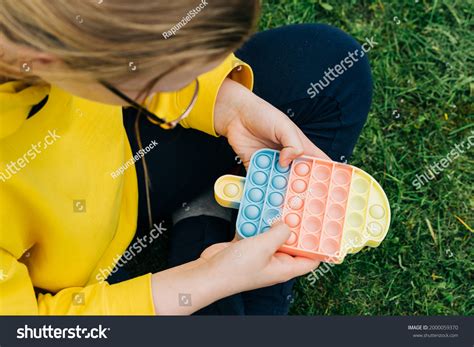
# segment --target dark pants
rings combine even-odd
[[[334,160],[344,161],[349,158],[366,119],[371,102],[372,88],[371,74],[367,56],[361,58],[339,76],[331,81],[324,89],[319,87],[317,95],[311,99],[308,89],[321,79],[324,85],[324,73],[347,57],[349,52],[362,51],[361,46],[352,38],[338,29],[326,25],[309,24],[288,26],[256,34],[235,54],[253,68],[255,78],[254,93],[287,114],[307,136],[314,143]],[[211,189],[217,178],[236,169],[235,154],[225,138],[215,138],[198,131],[179,127],[172,131],[165,131],[142,118],[140,126],[143,147],[155,139],[160,145],[145,155],[152,184],[151,199],[153,210],[153,221],[160,221],[204,191]],[[202,251],[212,244],[232,240],[235,226],[221,218],[201,216],[188,218],[179,222],[169,231],[170,239],[168,265],[172,267],[197,259]],[[287,314],[290,302],[293,281],[282,284],[238,294],[221,300],[201,310],[199,314]],[[142,166],[139,162],[137,169],[140,191],[138,227],[137,232],[149,231]],[[126,109],[124,120],[134,154],[138,149],[133,129],[135,111]]]

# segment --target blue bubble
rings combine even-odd
[[[262,190],[257,188],[252,188],[248,193],[248,198],[253,202],[259,202],[263,200],[264,194]]]
[[[281,173],[285,173],[289,171],[290,167],[291,166],[283,167],[281,166],[277,160],[275,167],[277,171]]]
[[[257,232],[257,228],[254,224],[249,222],[246,222],[242,224],[240,230],[242,235],[246,237],[248,237],[252,236]]]
[[[280,206],[282,204],[284,199],[282,194],[281,194],[277,192],[274,192],[269,195],[268,200],[270,204],[276,207]]]
[[[248,218],[253,220],[254,219],[258,218],[260,214],[260,210],[257,206],[253,205],[250,205],[246,207],[244,211],[244,215]]]
[[[281,219],[281,215],[279,211],[275,209],[270,209],[264,212],[263,220],[266,224],[270,225],[274,225],[273,224]]]
[[[252,177],[252,181],[257,185],[264,185],[267,181],[267,174],[261,171],[258,171],[254,173]]]
[[[275,187],[277,189],[284,189],[286,186],[287,185],[287,181],[285,177],[281,176],[275,176],[272,181],[273,187]]]
[[[271,159],[267,155],[261,154],[262,155],[258,155],[255,161],[258,167],[262,169],[267,169],[271,164]]]

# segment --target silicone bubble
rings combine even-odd
[[[341,205],[337,204],[332,204],[328,209],[328,216],[333,219],[341,219],[344,215],[345,210],[344,209]]]
[[[333,189],[332,189],[330,193],[331,197],[333,201],[341,203],[345,201],[347,198],[348,194],[347,190],[341,187],[337,187]]]
[[[283,167],[278,163],[280,162],[276,162],[275,167],[277,171],[281,173],[285,173],[289,171],[290,170],[290,166],[284,167]]]
[[[255,161],[257,166],[262,169],[266,169],[270,167],[272,161],[270,157],[269,156],[264,154],[259,154],[261,155],[258,155]]]
[[[225,195],[228,197],[232,198],[236,197],[239,193],[239,188],[236,184],[232,183],[228,183],[230,184],[225,185],[224,190],[223,189]]]
[[[258,171],[253,174],[252,179],[253,183],[254,183],[257,185],[262,185],[266,184],[267,180],[267,174],[261,171]]]
[[[356,210],[362,210],[365,208],[366,200],[363,198],[359,196],[355,196],[349,200],[349,208]]]
[[[275,189],[283,189],[286,187],[287,183],[287,181],[285,177],[283,176],[275,176],[272,180],[272,184]]]
[[[308,232],[314,233],[318,233],[320,232],[322,227],[322,223],[320,219],[316,217],[312,216],[308,216],[303,222],[303,225],[304,229]]]
[[[262,228],[262,232],[265,232],[269,230],[270,228],[270,226],[266,226]]]
[[[310,166],[306,163],[297,163],[294,168],[295,173],[299,176],[303,176],[303,177],[309,174],[310,170]]]
[[[321,244],[321,249],[328,254],[335,254],[339,249],[339,244],[336,240],[328,238],[328,239],[323,240],[323,241]]]
[[[248,237],[252,236],[257,232],[257,228],[254,224],[249,222],[246,222],[241,225],[240,230],[243,236]]]
[[[311,250],[315,250],[318,248],[319,242],[319,238],[316,236],[311,234],[307,234],[302,237],[301,246],[306,249]]]
[[[362,215],[358,213],[351,213],[347,218],[347,222],[349,226],[356,228],[358,228],[362,226],[364,219]]]
[[[289,207],[294,210],[299,210],[303,207],[304,201],[303,199],[297,196],[294,196],[289,199],[288,204]]]
[[[369,212],[372,217],[376,219],[380,219],[384,217],[385,213],[385,212],[382,206],[380,205],[374,205],[370,207]]]
[[[266,210],[263,214],[263,219],[266,224],[271,225],[281,219],[281,214],[278,210],[274,209],[268,209],[270,210]]]
[[[316,196],[314,197],[322,198],[326,196],[328,192],[328,189],[326,184],[320,183],[315,183],[311,185],[310,190],[311,195]]]
[[[307,185],[305,181],[298,179],[296,181],[295,179],[291,185],[291,186],[294,192],[299,193],[301,193],[305,191],[307,187]]]
[[[253,202],[257,203],[263,200],[264,194],[262,190],[258,188],[253,188],[249,190],[248,195],[248,199]]]
[[[332,221],[328,223],[325,228],[325,232],[328,233],[326,234],[332,237],[337,237],[341,235],[342,231],[342,225],[339,223],[335,221]]]
[[[328,180],[331,174],[331,170],[326,166],[322,165],[317,165],[313,171],[313,177],[317,180],[324,181]]]
[[[367,192],[369,187],[369,185],[367,181],[359,178],[359,179],[354,180],[352,184],[352,189],[356,192],[360,194],[363,194]]]
[[[380,223],[376,222],[372,222],[367,225],[367,232],[373,236],[379,236],[383,231],[382,225]]]
[[[325,208],[324,203],[319,200],[315,199],[312,199],[308,204],[308,211],[313,214],[318,215],[323,213]]]
[[[269,196],[269,198],[268,199],[270,204],[275,207],[279,207],[283,202],[284,198],[282,194],[277,192],[272,192]]]
[[[289,213],[285,218],[285,223],[291,228],[297,227],[300,223],[301,219],[299,215],[295,213]]]
[[[343,237],[347,238],[347,243],[349,247],[355,247],[360,245],[362,241],[362,239],[359,233],[355,230],[349,230],[345,232],[345,236]]]
[[[260,216],[260,209],[255,205],[250,205],[245,208],[244,213],[245,217],[246,217],[251,220],[256,219]]]
[[[334,183],[338,184],[339,185],[347,185],[350,181],[350,176],[348,172],[344,170],[340,170],[340,169],[335,171],[333,178]]]

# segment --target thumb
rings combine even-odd
[[[331,158],[308,139],[306,135],[299,129],[298,130],[299,134],[302,142],[303,143],[304,153],[306,155],[311,156],[322,159],[331,161]]]
[[[286,167],[295,159],[300,156],[304,154],[304,145],[301,140],[298,130],[295,124],[290,121],[286,122],[287,123],[282,123],[278,129],[277,139],[278,139],[283,148],[280,155],[280,164],[282,167]]]
[[[258,236],[259,240],[259,245],[262,247],[264,251],[269,253],[272,255],[287,241],[291,233],[291,232],[287,225],[282,222],[278,222],[273,225],[268,231]]]
[[[303,154],[303,150],[302,147],[296,146],[293,146],[289,147],[285,147],[281,150],[280,157],[280,165],[283,167],[288,167],[292,161]]]

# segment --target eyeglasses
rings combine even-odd
[[[172,129],[176,127],[181,121],[188,117],[195,104],[197,100],[197,96],[199,91],[199,83],[198,79],[195,79],[195,89],[190,103],[181,115],[176,119],[172,121],[166,121],[165,119],[161,118],[123,93],[113,86],[107,82],[102,80],[98,81],[111,92],[123,100],[127,102],[130,106],[135,108],[142,114],[146,115],[147,119],[154,124],[160,125],[163,129]]]

